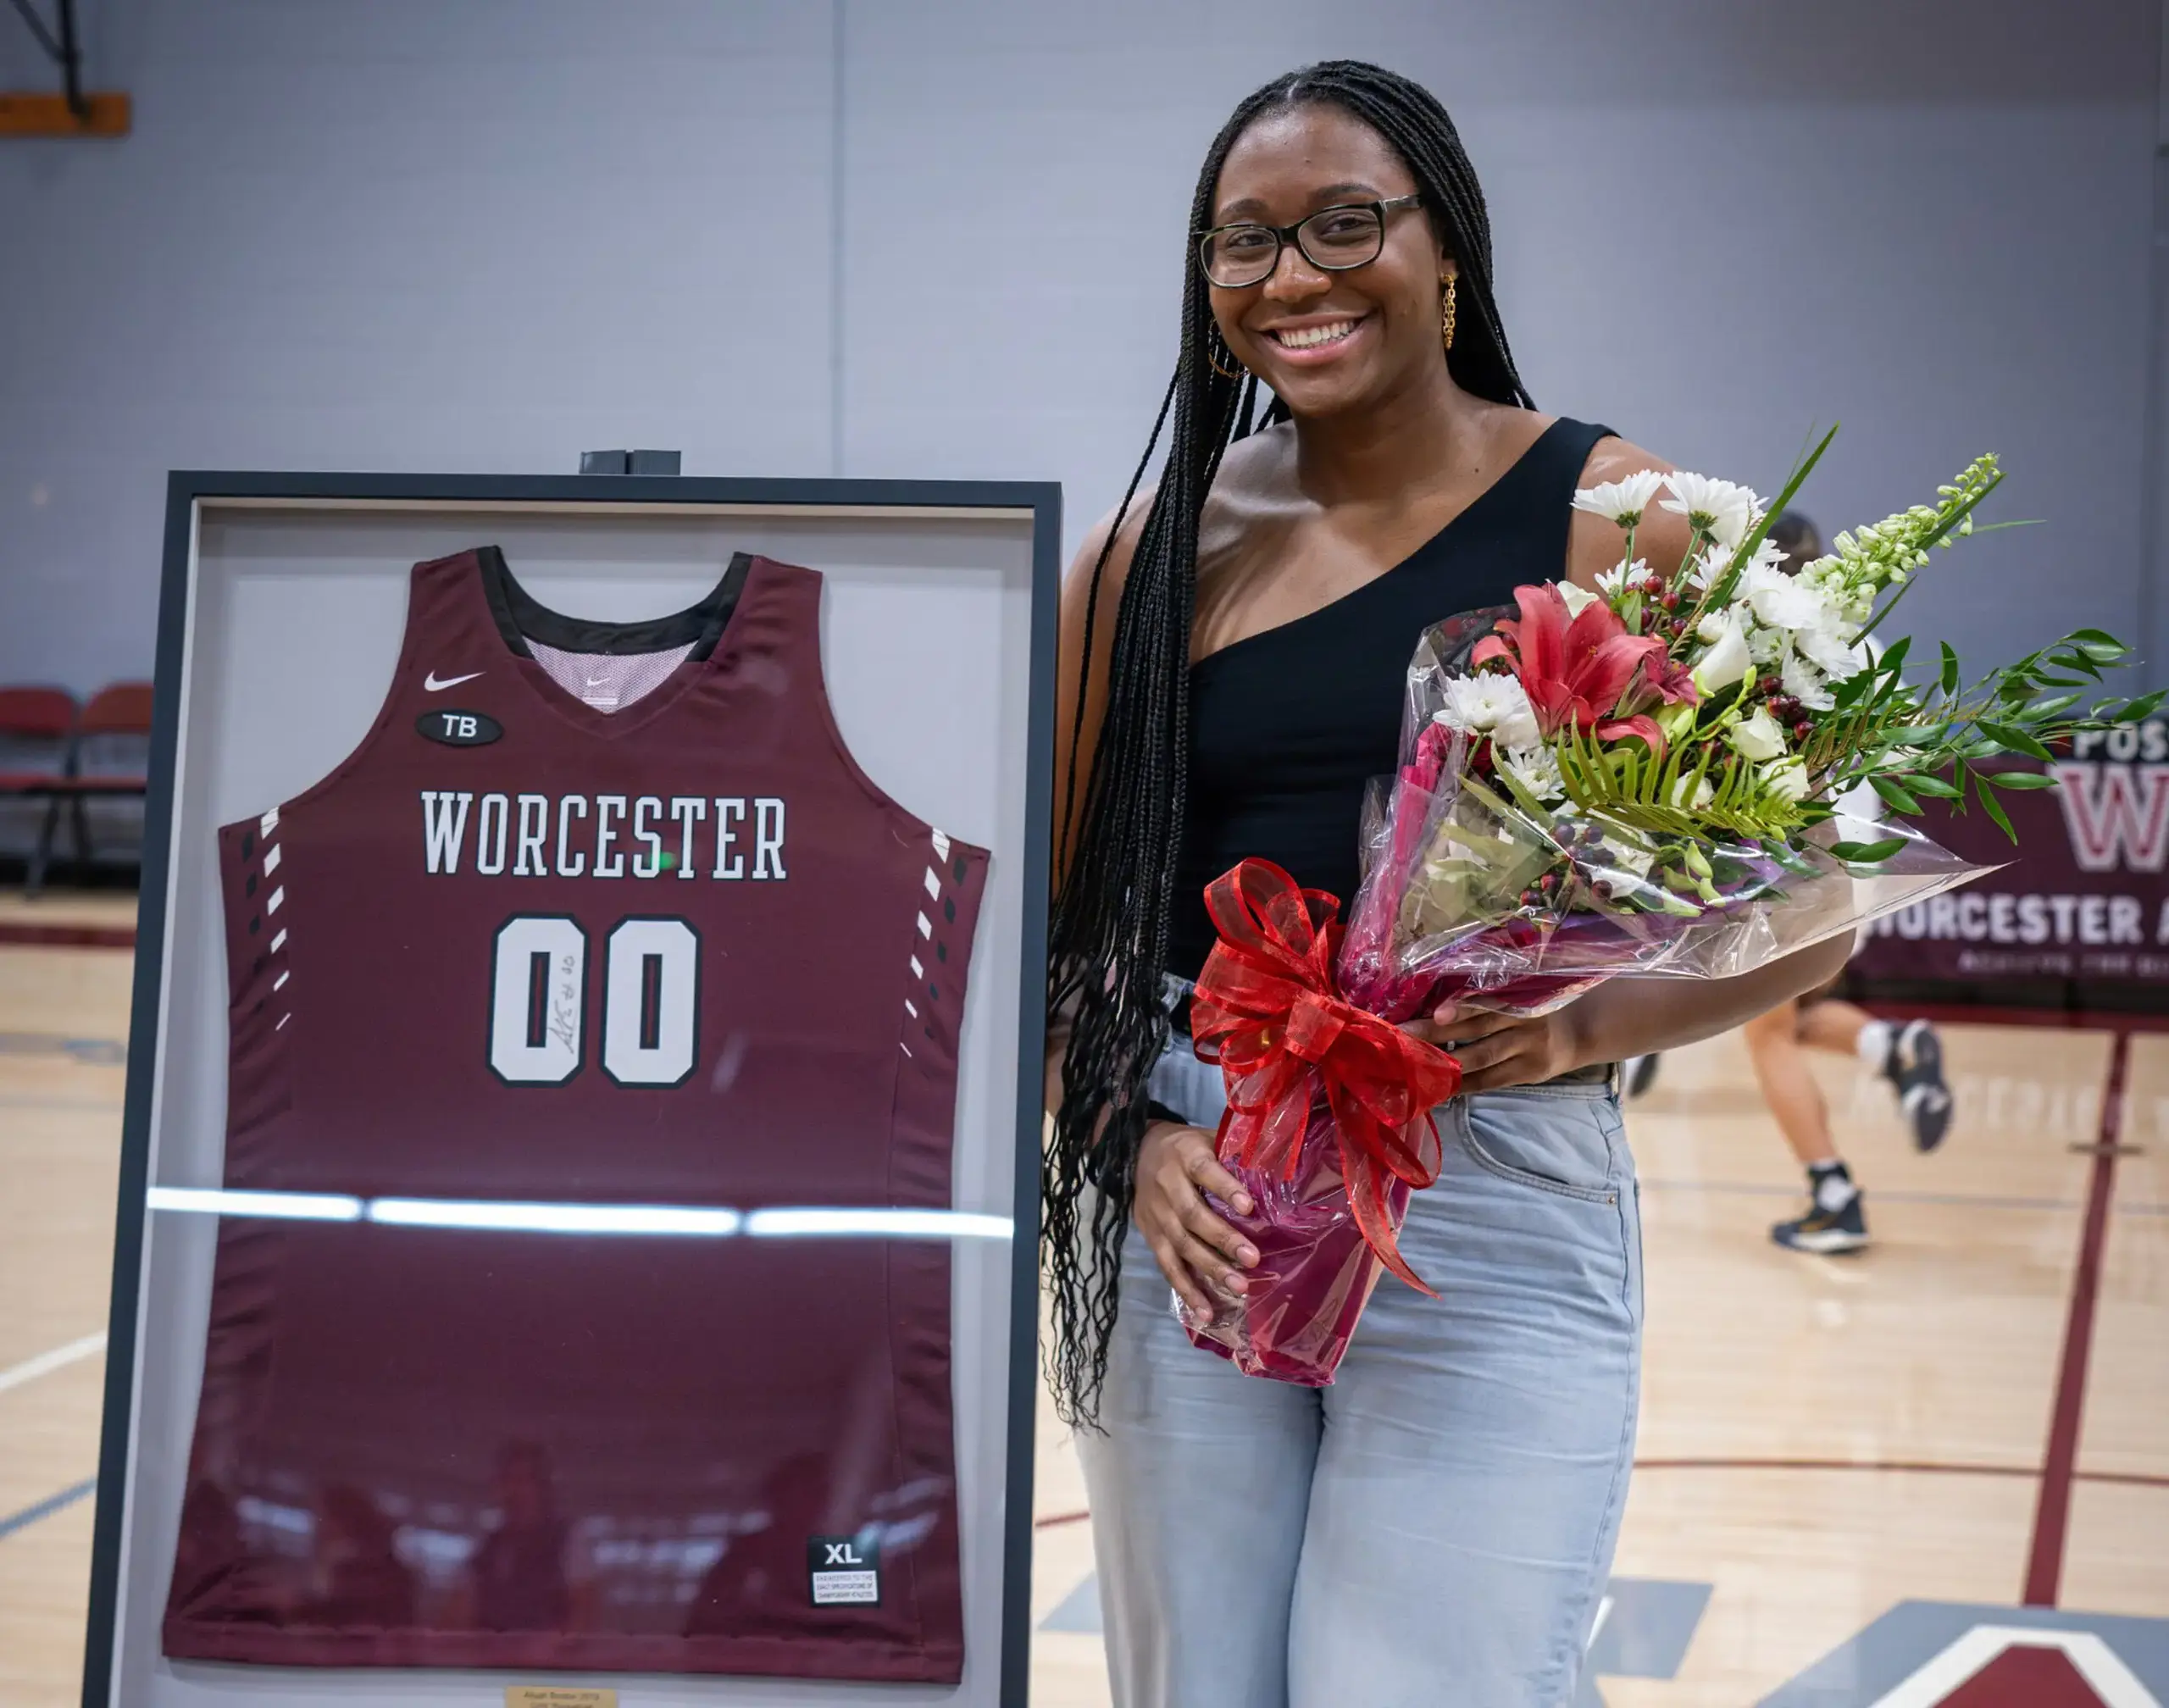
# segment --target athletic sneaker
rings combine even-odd
[[[1623,1095],[1628,1100],[1639,1098],[1650,1090],[1656,1079],[1661,1059],[1660,1054],[1652,1053],[1628,1057],[1622,1065]]]
[[[1836,1255],[1859,1251],[1869,1244],[1863,1210],[1864,1194],[1856,1190],[1843,1208],[1833,1212],[1815,1208],[1802,1217],[1774,1224],[1770,1233],[1774,1242],[1789,1249],[1817,1255]]]
[[[1770,1233],[1774,1242],[1789,1249],[1820,1255],[1833,1255],[1861,1250],[1870,1242],[1865,1224],[1862,1192],[1853,1184],[1848,1167],[1840,1160],[1811,1166],[1808,1171],[1810,1207],[1806,1216],[1773,1225]]]
[[[1906,1023],[1893,1038],[1881,1071],[1896,1091],[1917,1151],[1924,1153],[1934,1151],[1944,1139],[1951,1121],[1953,1103],[1944,1076],[1939,1038],[1928,1020],[1916,1019]]]

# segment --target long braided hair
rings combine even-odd
[[[1118,1298],[1121,1245],[1130,1214],[1138,1147],[1147,1117],[1145,1083],[1170,1033],[1162,987],[1188,783],[1190,651],[1200,516],[1226,449],[1251,431],[1259,397],[1255,376],[1228,377],[1211,360],[1218,341],[1205,284],[1186,237],[1180,354],[1149,439],[1091,575],[1073,742],[1080,736],[1102,575],[1171,414],[1168,459],[1140,530],[1117,612],[1105,717],[1096,755],[1080,792],[1074,757],[1064,785],[1058,846],[1066,846],[1078,811],[1084,823],[1056,899],[1051,943],[1050,1009],[1068,1024],[1060,1100],[1044,1175],[1044,1265],[1055,1316],[1047,1370],[1065,1420],[1095,1424]],[[1207,228],[1223,164],[1236,139],[1263,114],[1309,105],[1336,106],[1369,125],[1398,153],[1416,180],[1437,236],[1458,266],[1459,332],[1446,359],[1461,388],[1492,402],[1529,407],[1495,305],[1489,227],[1484,197],[1451,120],[1436,97],[1411,80],[1364,62],[1332,60],[1280,77],[1241,102],[1213,141],[1197,179],[1190,230]],[[1287,419],[1276,398],[1264,420]]]

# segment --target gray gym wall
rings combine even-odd
[[[2154,396],[2161,317],[2155,229],[2161,0],[1654,1],[1598,8],[1561,0],[1046,3],[1042,0],[657,0],[608,7],[581,0],[83,0],[93,84],[133,92],[136,130],[124,143],[0,142],[0,676],[92,686],[147,668],[169,467],[569,471],[585,446],[679,446],[691,474],[1058,477],[1068,491],[1070,541],[1118,496],[1171,366],[1187,200],[1199,156],[1230,104],[1271,73],[1329,53],[1374,57],[1429,82],[1455,112],[1492,202],[1506,323],[1540,405],[1606,421],[1665,456],[1771,489],[1817,424],[1844,423],[1805,507],[1830,526],[1920,499],[1978,450],[1999,451],[2012,473],[1995,513],[2048,519],[1944,558],[1915,610],[1983,663],[2054,624],[2096,622],[2169,657],[2150,496],[2163,461]],[[0,87],[51,86],[17,20],[0,13]]]

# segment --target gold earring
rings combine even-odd
[[[1235,357],[1215,324],[1209,329],[1207,344],[1208,363],[1215,373],[1229,380],[1240,381],[1247,376],[1247,371]],[[1234,364],[1232,369],[1223,365],[1220,357],[1224,352],[1229,362]]]
[[[1457,275],[1451,274],[1445,278],[1442,313],[1443,346],[1450,352],[1454,341],[1456,327],[1456,286]]]

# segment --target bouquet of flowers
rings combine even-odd
[[[1982,872],[1884,814],[1916,815],[1924,797],[1979,808],[2011,835],[1999,791],[2055,786],[2050,775],[1993,768],[2007,751],[2042,758],[2072,734],[2144,718],[2168,694],[2083,702],[2127,649],[2106,633],[2084,629],[1969,683],[1951,646],[1916,676],[1906,638],[1878,650],[1870,640],[1937,549],[1974,532],[1973,512],[2003,478],[1993,457],[1979,458],[1926,505],[1836,537],[1832,552],[1789,574],[1767,531],[1831,441],[1826,435],[1768,507],[1747,487],[1689,473],[1645,474],[1578,493],[1574,502],[1622,530],[1623,555],[1593,591],[1560,582],[1518,588],[1516,609],[1462,613],[1428,630],[1411,664],[1399,774],[1373,785],[1363,879],[1342,933],[1335,899],[1301,891],[1278,868],[1247,861],[1209,894],[1221,940],[1201,978],[1191,1029],[1201,1056],[1221,1062],[1230,1094],[1219,1151],[1259,1206],[1241,1225],[1262,1256],[1248,1292],[1190,1334],[1256,1373],[1328,1382],[1381,1267],[1422,1289],[1394,1244],[1408,1194],[1436,1178],[1440,1152],[1428,1110],[1458,1086],[1457,1068],[1394,1024],[1451,1002],[1514,1014],[1540,1014],[1621,973],[1734,977],[1967,881]],[[1691,542],[1679,574],[1667,582],[1635,556],[1636,531],[1653,501],[1687,520]]]

